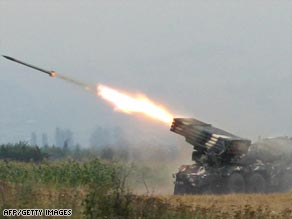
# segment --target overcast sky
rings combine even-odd
[[[2,54],[11,56],[47,69],[56,71],[91,84],[101,83],[127,91],[143,93],[153,100],[162,104],[177,116],[195,117],[243,137],[255,139],[259,136],[266,137],[284,135],[292,136],[292,1],[286,1],[143,1],[74,1],[0,0],[0,50]],[[48,133],[50,143],[54,143],[53,135],[56,127],[69,128],[75,133],[75,139],[84,145],[88,145],[88,138],[96,126],[114,127],[119,126],[146,141],[161,140],[164,135],[172,141],[178,137],[169,132],[169,127],[141,116],[131,116],[113,111],[110,105],[97,97],[62,81],[9,61],[1,57],[0,62],[0,97],[0,143],[29,140],[31,132],[35,131],[39,135],[44,132]]]

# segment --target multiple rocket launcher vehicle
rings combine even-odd
[[[195,119],[183,118],[175,118],[173,122],[170,130],[180,135],[184,136],[186,141],[192,145],[194,150],[192,154],[192,160],[196,162],[191,165],[182,165],[177,173],[174,174],[175,181],[174,194],[178,195],[187,194],[199,194],[210,193],[214,194],[223,193],[255,193],[284,192],[289,191],[292,187],[292,154],[285,156],[287,157],[271,156],[273,158],[268,160],[264,151],[259,150],[261,146],[265,147],[272,142],[274,148],[278,146],[274,142],[281,142],[292,147],[292,140],[287,137],[272,139],[268,139],[263,143],[257,143],[251,144],[251,140],[241,138],[223,130]]]

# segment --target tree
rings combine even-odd
[[[90,146],[93,147],[102,147],[106,146],[110,144],[110,132],[106,129],[99,126],[95,129],[90,138]]]
[[[30,144],[35,146],[36,144],[37,146],[37,136],[35,132],[33,132],[32,131],[31,136]]]
[[[109,147],[106,147],[101,150],[101,155],[100,155],[102,159],[109,160],[113,160],[114,153],[113,149]]]
[[[42,136],[42,146],[44,147],[48,146],[48,137],[46,133],[43,133]]]
[[[64,130],[57,127],[55,132],[55,136],[56,146],[63,147],[72,148],[74,143],[73,138],[73,132],[69,129]]]

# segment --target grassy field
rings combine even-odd
[[[159,188],[151,192],[152,185],[157,185],[161,188],[169,180],[163,181],[164,175],[157,176],[157,170],[149,167],[133,165],[122,165],[118,163],[104,162],[97,159],[85,162],[68,161],[33,163],[22,163],[13,161],[5,162],[0,160],[0,205],[1,211],[0,218],[4,218],[2,214],[2,209],[13,208],[25,209],[29,208],[52,209],[68,208],[73,210],[73,214],[70,218],[83,219],[105,218],[120,219],[170,219],[174,218],[197,219],[213,219],[217,218],[232,219],[285,219],[292,218],[292,193],[274,194],[241,194],[219,195],[173,196],[169,194],[159,195]],[[138,193],[132,188],[137,177],[140,185],[148,187]],[[160,168],[159,171],[169,171],[166,169]]]
[[[117,198],[117,194],[112,194],[107,197],[97,191],[95,192],[81,187],[69,188],[47,187],[32,187],[29,185],[16,185],[12,186],[4,185],[5,191],[2,195],[1,200],[1,208],[39,208],[43,209],[48,208],[68,208],[73,209],[73,214],[72,218],[147,218],[151,219],[168,218],[213,219],[217,218],[248,219],[267,219],[271,218],[285,219],[292,218],[292,193],[260,195],[256,194],[207,195],[190,196],[154,195],[137,195],[126,193]]]
[[[170,203],[183,203],[189,206],[195,213],[196,209],[203,218],[292,218],[292,193],[286,193],[284,194],[240,194],[218,195],[209,195],[187,196],[170,196],[168,199]],[[199,216],[192,218],[200,218]]]

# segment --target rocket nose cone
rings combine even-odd
[[[15,59],[11,57],[3,55],[2,54],[3,57],[12,61],[16,60]]]

